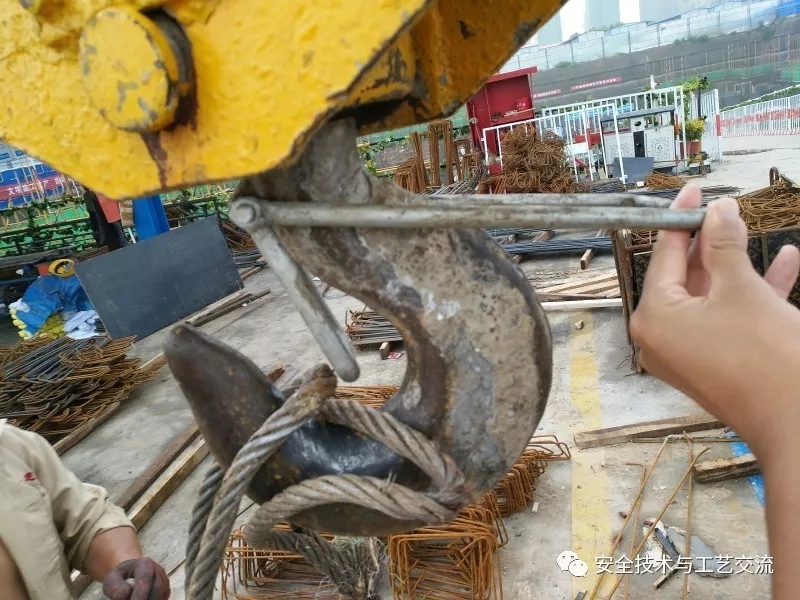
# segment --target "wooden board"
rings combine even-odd
[[[761,471],[758,462],[753,454],[747,454],[738,457],[707,461],[700,462],[695,465],[693,472],[695,480],[699,483],[711,483],[724,481],[759,474]]]
[[[245,293],[241,300],[230,302],[211,311],[191,317],[186,322],[198,327],[215,320],[232,312],[244,306],[269,294],[271,290],[267,289],[255,294]]]
[[[185,431],[180,434],[160,456],[156,458],[140,476],[130,485],[123,492],[113,503],[127,511],[142,496],[176,459],[200,434],[196,424],[192,423]]]
[[[158,482],[141,500],[128,516],[137,529],[142,528],[152,516],[180,486],[208,455],[209,450],[204,440],[198,440],[175,464],[170,467],[168,475]]]
[[[627,442],[635,438],[650,437],[657,437],[669,435],[695,432],[725,427],[724,423],[707,414],[701,414],[670,418],[590,431],[579,432],[574,434],[574,440],[577,447],[583,449],[610,445]]]
[[[143,338],[180,320],[244,287],[215,216],[206,218],[110,253],[76,265],[76,274],[111,337],[118,338],[132,335]]]
[[[620,294],[619,280],[616,271],[610,271],[594,277],[588,277],[582,278],[557,285],[553,285],[536,289],[536,295],[551,297],[555,295],[567,296],[564,299],[580,297],[601,298],[619,298]]]

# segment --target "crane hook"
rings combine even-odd
[[[552,346],[548,321],[527,279],[483,230],[429,229],[271,228],[254,214],[244,225],[259,244],[259,230],[268,232],[290,258],[329,284],[353,296],[388,318],[404,336],[409,364],[400,390],[381,409],[436,442],[463,472],[468,488],[478,495],[494,486],[524,450],[544,412],[552,376]],[[180,327],[169,335],[164,354],[194,413],[199,427],[218,463],[226,468],[247,439],[283,401],[283,395],[252,362],[234,350],[191,328]],[[298,201],[361,204],[373,203],[416,204],[421,198],[364,172],[355,144],[356,122],[344,118],[324,124],[293,165],[244,179],[237,194],[269,201]],[[425,491],[430,480],[415,466],[381,444],[345,428],[313,418],[288,438],[256,475],[247,494],[261,504],[288,487],[309,478],[346,473],[389,479],[415,490]],[[419,527],[357,505],[333,504],[305,510],[292,519],[293,524],[339,535],[385,535]]]

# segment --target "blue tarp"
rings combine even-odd
[[[51,315],[62,310],[72,312],[88,310],[94,310],[76,275],[65,279],[53,275],[41,276],[32,284],[28,287],[21,301],[30,309],[26,312],[19,309],[15,316],[26,324],[26,329],[32,333],[36,333]]]

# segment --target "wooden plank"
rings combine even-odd
[[[386,360],[391,352],[391,342],[386,342],[382,343],[379,349],[379,352],[381,360]]]
[[[596,276],[577,279],[560,284],[542,288],[537,291],[552,293],[572,291],[589,286],[595,286],[605,284],[609,287],[617,282],[618,278],[615,271],[610,271]]]
[[[700,462],[695,465],[693,471],[695,481],[699,483],[711,483],[724,481],[759,474],[761,470],[757,460],[753,454],[746,454],[738,457],[707,461]]]
[[[61,455],[87,436],[110,417],[120,406],[119,402],[115,402],[107,407],[104,411],[82,424],[69,434],[54,444],[53,447],[58,454]]]
[[[145,373],[149,373],[160,370],[164,366],[166,365],[166,360],[165,356],[162,351],[158,353],[158,354],[149,360],[143,365],[140,367],[140,371]]]
[[[230,303],[207,314],[191,318],[187,322],[197,327],[204,325],[230,313],[244,306],[269,294],[271,290],[267,289],[256,294],[248,294],[239,301]]]
[[[586,270],[591,262],[596,253],[596,249],[587,249],[583,256],[581,257],[580,262],[580,266],[581,270]],[[595,238],[603,237],[608,235],[608,230],[600,230],[596,232]]]
[[[179,488],[188,477],[203,461],[210,452],[204,440],[200,440],[174,464],[167,476],[157,484],[128,516],[136,529],[141,529],[174,492]],[[86,590],[93,581],[91,577],[74,569],[71,574],[71,594],[76,598]]]
[[[147,468],[113,503],[127,511],[166,470],[176,459],[200,434],[196,424],[192,423],[189,427],[175,439],[165,451],[150,464]]]
[[[137,529],[143,527],[152,516],[180,486],[208,455],[209,450],[204,440],[197,440],[193,446],[169,469],[169,473],[151,489],[133,510],[127,515]]]
[[[552,230],[548,230],[541,233],[535,237],[533,241],[536,242],[541,242],[550,240],[554,236],[554,232]]]
[[[603,281],[594,283],[590,283],[584,286],[577,287],[564,291],[554,291],[550,289],[540,290],[542,293],[552,294],[587,295],[603,295],[612,293],[619,290],[619,282],[615,280],[613,281]]]
[[[605,297],[597,295],[579,295],[569,294],[548,293],[536,292],[537,299],[541,302],[557,302],[568,301],[591,300],[605,300]]]
[[[584,300],[568,301],[544,302],[541,303],[543,309],[547,312],[561,312],[577,310],[584,310],[606,308],[622,308],[622,300],[618,298],[616,299]]]
[[[577,447],[583,449],[610,445],[627,442],[635,438],[650,437],[656,437],[714,429],[724,427],[724,423],[712,416],[704,413],[704,414],[676,417],[590,431],[578,432],[574,434],[574,440]]]
[[[198,319],[203,319],[221,309],[232,305],[236,306],[245,301],[245,299],[251,294],[248,292],[243,290],[239,290],[218,301],[211,304],[202,310],[195,313],[184,321],[193,325]]]
[[[241,280],[244,281],[251,277],[262,270],[264,269],[264,265],[258,265],[245,270],[240,273]]]

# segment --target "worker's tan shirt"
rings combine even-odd
[[[105,531],[123,526],[133,527],[123,510],[111,503],[105,489],[83,483],[65,466],[49,443],[39,435],[21,430],[0,419],[0,576],[14,571],[7,558],[13,560],[25,585],[30,600],[67,600],[72,598],[69,588],[69,568],[83,569],[89,547],[95,536]],[[5,596],[0,589],[0,598]]]

